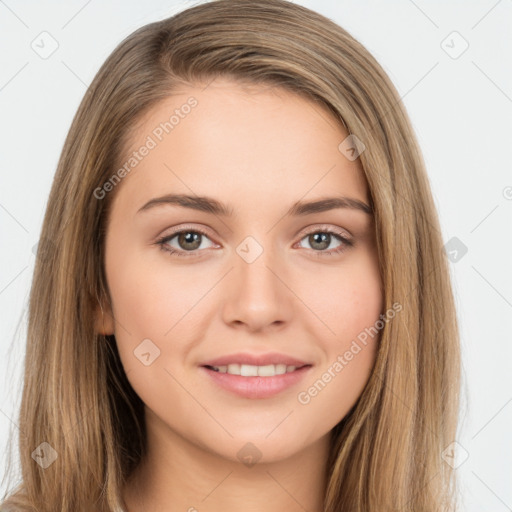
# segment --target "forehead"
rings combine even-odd
[[[116,192],[123,204],[141,205],[144,200],[170,192],[213,196],[231,199],[229,203],[258,210],[267,202],[291,202],[302,198],[337,193],[368,201],[367,186],[359,159],[351,161],[339,150],[339,145],[349,135],[343,126],[324,105],[278,87],[246,85],[228,80],[216,80],[208,85],[182,87],[173,94],[153,107],[134,125],[119,164],[123,167],[131,158],[133,163]]]

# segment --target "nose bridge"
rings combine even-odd
[[[247,236],[236,248],[236,254],[234,254],[234,266],[230,282],[229,296],[225,297],[225,313],[227,322],[240,321],[250,325],[254,328],[282,321],[288,317],[290,304],[287,296],[290,292],[284,284],[286,278],[281,275],[283,266],[277,252],[271,249],[271,236],[265,236],[265,242],[259,242],[264,237]]]
[[[235,265],[235,270],[241,285],[243,283],[245,288],[252,288],[252,293],[272,293],[282,285],[275,275],[275,268],[280,268],[280,263],[276,260],[276,256],[278,256],[271,246],[271,236],[260,236],[257,237],[249,235],[236,248],[237,257]]]

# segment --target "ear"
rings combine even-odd
[[[101,305],[97,302],[95,313],[95,329],[98,334],[107,335],[114,334],[114,321],[110,306]]]

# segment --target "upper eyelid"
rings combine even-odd
[[[207,228],[192,226],[186,226],[186,225],[177,229],[168,234],[164,235],[161,235],[157,238],[160,240],[166,240],[168,241],[183,232],[197,232],[211,239],[212,237],[209,232]]]
[[[352,239],[353,235],[345,228],[342,228],[338,226],[334,226],[326,224],[318,224],[309,226],[300,230],[296,235],[297,236],[303,232],[305,237],[308,234],[325,230],[325,231],[340,235],[341,236],[345,236],[339,232],[346,233],[345,238]]]
[[[345,228],[319,223],[321,224],[314,224],[301,229],[294,235],[294,237],[299,235],[301,233],[309,234],[309,233],[323,230],[330,231],[341,231],[347,234],[348,239],[353,237],[352,233]],[[172,237],[185,231],[196,231],[206,235],[210,237],[210,229],[205,227],[199,227],[191,225],[186,225],[173,231],[167,235],[160,235],[159,238],[163,238]],[[214,234],[212,238],[215,238]]]

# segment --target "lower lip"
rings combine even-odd
[[[269,398],[295,385],[304,378],[312,366],[305,366],[290,373],[268,377],[257,377],[259,376],[246,377],[217,372],[206,367],[201,367],[210,377],[214,382],[222,388],[242,397],[254,399]]]

